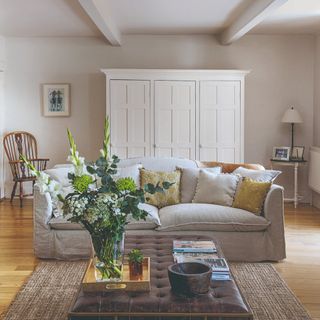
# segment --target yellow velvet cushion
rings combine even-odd
[[[235,197],[233,204],[233,207],[243,209],[258,215],[261,213],[264,202],[267,194],[271,186],[272,182],[260,182],[253,180],[249,178],[244,178],[242,182],[239,185]]]
[[[148,171],[150,170],[140,169],[140,179],[141,189],[145,185],[149,183],[156,185],[159,181],[161,186],[164,181],[169,182],[174,184],[168,189],[164,190],[164,192],[158,192],[154,194],[146,193],[146,203],[153,205],[159,208],[180,203],[180,184],[181,172],[180,170],[176,170],[172,172]]]

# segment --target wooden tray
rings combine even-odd
[[[143,292],[150,291],[150,257],[145,257],[143,261],[143,276],[139,279],[130,279],[129,269],[129,265],[127,261],[124,262],[123,267],[123,273],[122,280],[117,282],[97,282],[95,276],[95,270],[92,259],[90,260],[85,274],[82,281],[82,287],[83,291],[88,292],[97,292],[106,291],[121,290],[135,292]]]

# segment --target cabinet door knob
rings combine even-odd
[[[199,144],[199,147],[202,148],[203,147],[202,144]]]
[[[152,146],[155,148],[157,148],[157,145],[155,144]]]

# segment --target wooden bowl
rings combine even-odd
[[[199,262],[187,262],[183,263],[179,263],[168,266],[168,275],[172,290],[176,293],[182,295],[191,296],[200,294],[204,294],[208,292],[210,285],[212,270],[210,266],[206,264]]]

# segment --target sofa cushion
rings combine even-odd
[[[57,217],[53,217],[49,222],[49,224],[52,229],[63,230],[80,230],[84,229],[80,224],[71,222],[66,219],[68,218],[63,216],[59,216]]]
[[[243,178],[243,180],[240,184],[236,193],[236,195],[233,203],[233,207],[243,209],[258,215],[261,214],[262,208],[267,194],[270,189],[272,182],[266,182],[256,181],[249,178]]]
[[[161,225],[158,213],[158,208],[148,204],[143,203],[139,204],[139,208],[144,210],[148,212],[148,215],[145,220],[136,220],[132,218],[129,218],[129,223],[126,227],[126,229],[131,230],[139,230],[154,229]],[[77,223],[73,223],[67,220],[67,217],[60,216],[58,217],[53,217],[49,222],[50,228],[58,230],[80,230],[85,229],[81,225]]]
[[[116,174],[114,176],[115,180],[117,180],[121,178],[125,178],[128,177],[133,179],[135,183],[138,188],[140,187],[140,170],[142,167],[142,165],[140,164],[136,164],[130,166],[118,168],[118,170]]]
[[[208,203],[226,206],[232,206],[233,201],[237,186],[241,178],[239,175],[229,174],[215,174],[202,170],[199,172],[199,177],[195,195],[193,201],[195,203]]]
[[[194,197],[196,190],[200,170],[204,170],[213,173],[217,174],[221,173],[221,167],[216,167],[203,169],[197,168],[181,168],[177,167],[182,171],[181,180],[181,184],[180,188],[181,192],[181,203],[191,203]]]
[[[63,187],[67,187],[71,185],[71,183],[69,179],[68,178],[68,173],[70,172],[74,172],[74,171],[73,167],[67,166],[69,167],[59,167],[45,170],[44,172],[50,176],[50,178],[56,181]]]
[[[280,173],[281,175],[281,171],[273,170],[257,170],[249,169],[242,167],[238,167],[237,169],[233,171],[234,174],[238,174],[242,176],[243,177],[248,178],[261,182],[271,182],[275,180]]]
[[[181,204],[165,207],[159,210],[159,214],[161,222],[161,227],[158,227],[157,230],[169,231],[188,230],[197,230],[202,231],[206,230],[213,231],[259,231],[264,230],[269,226],[270,222],[263,217],[255,215],[242,209],[210,204],[203,204],[194,203],[190,204]]]
[[[148,217],[147,215],[146,220],[136,220],[132,218],[129,218],[129,223],[126,227],[127,230],[140,230],[145,229],[143,230],[149,229],[147,230],[154,229],[161,225],[159,216],[159,212],[158,208],[149,204],[145,203],[139,203],[139,208],[144,210],[148,212]]]
[[[163,182],[168,182],[173,184],[167,189],[164,189],[163,192],[157,192],[153,194],[146,192],[146,202],[151,205],[153,205],[159,208],[169,205],[176,204],[180,202],[180,184],[181,172],[180,170],[176,170],[172,172],[150,171],[151,170],[140,169],[140,178],[141,188],[143,189],[145,185],[149,184],[153,184],[155,187],[159,182],[161,186]]]
[[[217,166],[221,166],[223,174],[224,173],[231,173],[240,166],[248,169],[261,170],[265,170],[265,169],[262,165],[258,164],[242,164],[230,163],[211,161],[212,162],[200,161],[196,161],[198,167],[201,168],[213,167]]]

